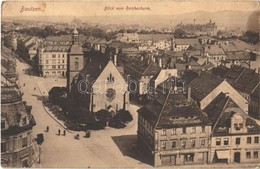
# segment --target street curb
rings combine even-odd
[[[53,119],[61,126],[70,133],[74,133],[71,131],[65,126],[61,123],[54,117],[53,117],[49,111],[48,111],[44,105],[42,105],[44,109],[51,118]],[[42,97],[44,97],[41,90],[40,89],[40,88],[36,82],[36,85],[41,94]]]

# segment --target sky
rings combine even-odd
[[[172,15],[197,11],[201,11],[214,12],[224,10],[247,11],[251,11],[260,10],[260,0],[229,1],[219,0],[216,3],[216,0],[203,0],[186,1],[188,0],[164,1],[119,1],[113,0],[115,1],[79,1],[81,2],[72,1],[68,2],[64,1],[57,1],[53,2],[49,1],[18,1],[20,2],[12,1],[2,2],[2,16],[13,16],[11,17],[20,16],[99,16],[132,15]],[[146,10],[126,10],[127,5],[129,7],[142,7]],[[124,7],[120,10],[116,10],[117,7]],[[111,10],[105,10],[107,6]],[[34,11],[31,11],[33,7]]]

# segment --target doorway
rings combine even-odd
[[[240,152],[235,152],[234,155],[234,162],[239,163],[240,163]]]

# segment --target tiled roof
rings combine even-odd
[[[199,40],[195,38],[193,39],[174,39],[175,44],[178,45],[189,45],[196,49],[201,49],[202,47],[202,46],[199,41]]]
[[[219,45],[213,45],[209,46],[206,46],[205,49],[205,53],[209,53],[211,55],[225,55],[225,53],[221,46]]]
[[[239,52],[228,52],[226,53],[228,61],[229,60],[250,60],[250,53],[248,52],[241,51]]]
[[[160,95],[159,96],[156,100],[150,102],[146,105],[145,106],[138,110],[138,113],[144,117],[148,122],[156,128],[168,128],[188,126],[201,125],[208,125],[211,123],[210,122],[206,116],[206,114],[199,109],[196,104],[192,102],[188,102],[187,98],[185,97],[183,93],[179,91],[176,95],[176,93],[169,92],[168,94]],[[176,117],[181,119],[177,120]]]
[[[138,72],[139,77],[136,78],[140,78],[142,76],[153,76],[157,75],[160,71],[161,70],[160,66],[156,63],[152,61],[149,61],[149,64],[147,59],[142,60],[144,61],[134,63],[132,62],[127,64],[126,66],[132,70],[134,70],[137,74]]]
[[[2,104],[6,103],[10,103],[20,101],[22,100],[21,92],[16,88],[11,86],[12,87],[8,86],[2,86],[1,89],[1,102]]]
[[[107,57],[101,56],[97,56],[89,58],[88,58],[85,63],[85,65],[81,72],[80,73],[81,78],[85,79],[91,84],[93,82],[98,78],[101,73],[108,63],[109,59]],[[86,78],[88,74],[88,78],[87,80]]]
[[[220,65],[220,66],[212,68],[210,71],[213,75],[223,78],[224,78],[227,73],[229,70],[230,69],[224,66]]]
[[[13,87],[2,86],[1,89],[2,89],[1,98],[1,118],[6,120],[7,125],[8,123],[8,128],[3,130],[2,131],[2,136],[5,135],[15,134],[28,129],[35,125],[35,121],[33,117],[27,110],[23,102],[22,101],[20,92],[17,88]],[[26,127],[22,126],[19,125],[21,118],[22,115],[26,115],[28,117],[29,123]]]
[[[93,44],[107,44],[107,41],[104,39],[98,39],[96,42],[95,40]]]
[[[244,70],[244,68],[239,66],[234,66],[229,69],[224,77],[227,81],[228,82],[231,84],[235,83],[234,82]]]
[[[194,79],[190,82],[189,87],[190,85],[192,90],[191,92],[192,98],[199,102],[202,100],[213,90],[220,84],[224,81],[218,77],[211,74],[207,72],[202,72],[201,75]]]
[[[237,50],[242,51],[248,50],[255,51],[257,50],[258,46],[256,46],[250,45],[240,40],[237,40],[233,41],[233,43]]]
[[[204,110],[208,115],[208,117],[214,125],[217,121],[217,120],[222,112],[225,105],[228,99],[224,93],[220,93],[217,97],[214,98],[212,102],[208,105],[207,106]]]
[[[233,84],[233,87],[238,90],[243,92],[250,93],[252,92],[259,83],[260,81],[260,74],[255,73],[255,70],[254,70],[247,68],[243,68],[245,69],[238,78]]]
[[[185,57],[186,56],[186,52],[185,51],[181,51],[177,52],[171,50],[167,50],[165,53],[165,55],[169,56],[170,57]]]
[[[139,41],[150,41],[148,40],[155,41],[166,40],[170,40],[173,36],[170,34],[138,34],[139,36]]]
[[[234,50],[234,52],[238,51],[236,47],[232,44],[221,44],[221,46],[225,52],[233,52]]]
[[[246,125],[243,127],[247,127],[247,132],[248,134],[253,133],[260,133],[260,127],[256,122],[256,121],[249,116],[240,109],[230,97],[224,95],[226,94],[220,93],[204,110],[208,115],[209,118],[212,122],[214,127],[213,131],[213,135],[215,135],[230,134],[229,130],[231,127],[231,120],[232,116],[236,114],[241,115],[245,120],[246,118]],[[231,111],[226,111],[228,110],[227,107]]]

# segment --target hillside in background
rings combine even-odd
[[[216,23],[218,27],[237,28],[242,28],[242,29],[246,28],[249,17],[253,12],[243,11],[226,11],[212,12],[199,11],[195,12],[187,13],[175,15],[157,15],[137,16],[131,15],[123,16],[96,16],[76,17],[83,22],[86,22],[92,24],[104,25],[111,24],[125,25],[136,24],[156,27],[173,26],[181,22],[184,23],[194,23],[194,18],[196,23],[206,23],[211,20]],[[6,20],[25,20],[27,21],[32,20],[36,20],[42,22],[71,22],[75,16],[68,17],[66,16],[55,17],[51,16],[29,17],[29,16],[24,17],[19,16],[15,17],[6,17],[1,19]],[[256,17],[260,15],[254,15]]]

